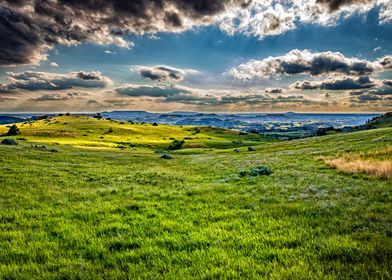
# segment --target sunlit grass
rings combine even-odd
[[[241,135],[237,132],[218,128],[204,127],[199,128],[188,126],[183,127],[170,125],[162,125],[154,126],[150,124],[132,123],[109,120],[102,120],[79,116],[62,116],[38,121],[18,124],[21,134],[19,137],[25,138],[31,142],[45,142],[53,144],[64,144],[76,146],[97,147],[120,147],[125,148],[141,147],[165,149],[175,139],[180,140],[184,139],[185,143],[184,148],[192,148],[196,147],[211,148],[227,148],[239,146],[254,145],[270,141],[270,140],[255,134]],[[5,133],[9,130],[5,124],[0,127],[0,135]]]
[[[388,146],[382,149],[370,150],[364,152],[347,154],[343,154],[339,156],[331,157],[321,158],[327,165],[337,169],[342,172],[354,174],[365,174],[385,179],[392,179],[392,146]]]
[[[163,126],[156,127],[86,119],[69,118],[66,125],[40,122],[19,126],[23,134],[12,138],[26,138],[16,146],[0,146],[0,279],[388,279],[392,273],[392,181],[365,175],[352,176],[328,166],[317,158],[339,158],[348,154],[364,160],[389,160],[388,148],[392,142],[392,128],[279,142],[257,142],[256,151],[249,152],[239,144],[240,153],[233,153],[233,141],[238,139],[238,133],[208,128],[201,129],[199,139],[185,141],[205,145],[209,148],[188,148],[170,152],[174,159],[164,160],[148,146],[118,149],[116,142],[126,142],[132,139],[164,141],[165,146],[175,137],[196,137],[194,128]],[[240,176],[241,170],[248,170],[261,165],[271,167],[271,176]],[[28,127],[33,131],[67,131],[78,136],[23,136]],[[112,139],[99,139],[111,126],[113,130]],[[250,135],[243,135],[243,142],[249,141]],[[47,149],[34,147],[36,144],[45,145]],[[220,149],[212,149],[209,140]],[[143,135],[129,132],[139,130]],[[381,155],[371,155],[377,150]],[[90,146],[94,141],[99,147]]]

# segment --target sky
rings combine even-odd
[[[392,0],[145,0],[3,0],[0,4],[0,112],[94,112],[120,110],[228,112],[384,112],[392,110]]]

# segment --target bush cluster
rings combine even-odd
[[[258,176],[263,175],[268,176],[272,174],[272,171],[270,167],[266,166],[260,166],[247,170],[240,171],[239,175],[243,177],[246,176]]]
[[[173,140],[171,144],[169,145],[167,149],[170,150],[177,150],[181,149],[185,142],[184,140]]]

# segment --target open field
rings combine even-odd
[[[0,145],[0,279],[142,279],[388,279],[392,277],[392,181],[363,174],[344,173],[328,166],[321,158],[358,157],[365,160],[389,160],[392,141],[392,128],[387,128],[280,142],[273,142],[254,135],[240,135],[223,130],[200,128],[122,124],[111,121],[64,117],[18,126],[23,134],[12,138],[26,138],[16,146]],[[185,147],[195,147],[170,152],[174,159],[164,160],[153,150],[166,147],[173,139],[186,139]],[[262,165],[270,167],[273,173],[268,176],[239,176],[240,172]],[[246,145],[253,145],[257,151],[247,151]],[[236,153],[232,150],[241,146],[241,152]],[[9,128],[3,127],[0,132],[4,133]]]
[[[43,142],[51,144],[62,144],[80,147],[115,148],[130,148],[135,147],[163,149],[167,147],[175,139],[180,140],[184,138],[186,142],[185,147],[214,148],[226,148],[235,147],[241,145],[253,145],[268,141],[273,141],[255,134],[241,135],[237,132],[218,128],[206,127],[194,127],[190,126],[184,127],[168,125],[162,125],[154,126],[151,124],[133,124],[111,120],[102,120],[79,116],[68,117],[64,116],[32,122],[23,123],[18,125],[22,133],[19,138],[21,137],[25,138],[31,142]],[[3,124],[0,128],[0,134],[4,134],[8,131],[8,127]]]

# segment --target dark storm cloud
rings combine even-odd
[[[321,81],[299,81],[291,85],[290,87],[295,89],[306,90],[318,89],[327,90],[340,90],[361,89],[372,88],[377,84],[367,76],[362,76],[357,78],[346,77],[327,80]]]
[[[127,33],[142,34],[146,32],[171,31],[180,31],[195,25],[212,23],[215,15],[225,11],[228,6],[246,5],[248,0],[219,0],[215,1],[207,0],[124,0],[61,0],[54,1],[46,0],[3,0],[0,4],[0,65],[8,65],[34,63],[44,59],[43,52],[57,44],[74,45],[88,40],[100,44],[116,44],[124,47],[131,46],[121,36]]]
[[[333,11],[337,10],[343,6],[358,4],[375,3],[378,1],[374,0],[317,0],[316,3],[327,5],[330,10]]]
[[[94,42],[100,44],[116,44],[123,47],[131,47],[131,43],[126,41],[122,36],[126,34],[141,34],[157,32],[177,32],[197,26],[218,23],[221,27],[228,24],[227,20],[222,24],[222,15],[235,14],[245,8],[251,14],[262,15],[243,25],[254,31],[249,34],[257,35],[259,31],[264,34],[278,34],[295,28],[294,19],[305,19],[313,15],[325,15],[349,4],[354,4],[358,8],[361,4],[373,3],[377,5],[375,1],[348,0],[344,1],[320,0],[318,4],[299,1],[285,1],[297,7],[311,6],[309,15],[301,15],[304,11],[299,8],[283,10],[285,6],[277,0],[272,11],[268,7],[268,3],[246,0],[3,0],[0,4],[0,65],[9,65],[35,63],[44,59],[43,53],[57,44],[68,45],[74,45],[84,42]],[[223,29],[232,34],[234,30],[230,26]],[[228,22],[237,22],[234,19]],[[386,7],[385,2],[381,7]],[[230,9],[230,13],[224,12]]]
[[[65,74],[42,72],[27,71],[27,72],[18,73],[8,72],[7,75],[8,83],[0,86],[0,92],[2,88],[8,89],[10,91],[18,89],[29,91],[50,90],[63,90],[75,87],[94,88],[103,88],[112,83],[111,80],[97,71],[93,72],[72,72]]]
[[[152,81],[168,82],[166,81],[172,82],[176,82],[181,81],[184,77],[185,73],[181,70],[173,67],[163,65],[159,65],[157,66],[147,67],[143,66],[137,67],[137,69],[142,78],[147,79],[154,80]]]
[[[392,80],[384,80],[383,83],[385,86],[391,86],[392,88]]]
[[[43,35],[44,30],[29,16],[15,11],[0,4],[0,65],[22,64],[32,62],[36,62],[44,58],[41,53],[46,47],[47,43]]]

